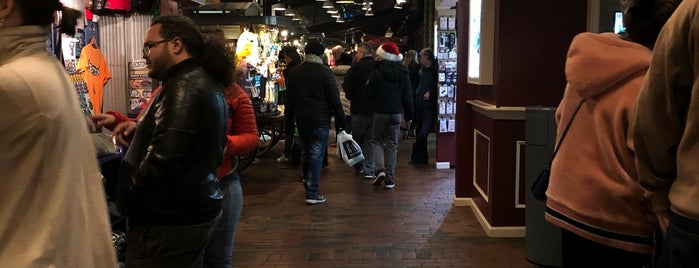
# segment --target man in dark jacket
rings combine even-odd
[[[355,165],[356,172],[364,175],[366,179],[373,179],[375,173],[374,160],[372,147],[369,143],[369,139],[371,135],[373,113],[366,95],[366,83],[376,64],[374,57],[374,50],[369,42],[365,42],[357,45],[356,50],[356,56],[358,60],[347,72],[344,79],[343,86],[346,98],[350,100],[350,111],[352,115],[351,131],[353,138],[360,146],[365,157],[362,162]]]
[[[285,131],[287,136],[293,134],[295,125],[298,124],[299,137],[303,148],[302,161],[302,167],[307,204],[316,204],[326,202],[325,197],[319,193],[319,188],[318,184],[324,155],[326,151],[331,118],[334,114],[337,129],[344,129],[344,115],[335,78],[331,70],[323,64],[322,56],[325,49],[323,45],[316,41],[310,41],[305,48],[305,61],[291,70],[287,82],[287,97],[285,111]]]
[[[438,84],[438,76],[437,63],[431,48],[425,48],[420,52],[419,61],[421,66],[420,73],[419,82],[414,100],[415,114],[416,138],[412,148],[411,158],[409,163],[413,165],[428,165],[427,138],[437,118],[437,102],[438,94],[437,90]]]
[[[373,112],[372,136],[370,142],[373,147],[377,174],[372,183],[373,186],[380,186],[383,181],[386,189],[391,189],[395,188],[394,176],[402,112],[406,122],[413,118],[413,97],[408,70],[401,62],[403,57],[394,43],[386,42],[377,49],[377,54],[381,59],[371,74],[367,83],[367,91],[368,97],[371,101],[371,108]]]
[[[276,159],[277,161],[284,164],[289,164],[296,167],[300,166],[301,150],[301,145],[299,144],[298,135],[294,134],[290,135],[285,135],[284,142],[285,146],[283,155]],[[302,62],[299,54],[295,46],[287,46],[282,48],[280,53],[286,65],[282,73],[285,83],[286,84],[290,75],[291,70]],[[287,96],[286,97],[287,91],[288,90],[280,91],[279,104],[285,104]]]
[[[203,57],[203,39],[197,25],[188,18],[180,16],[161,16],[152,23],[145,36],[143,55],[148,67],[150,76],[163,82],[162,88],[142,114],[134,129],[116,126],[114,134],[120,137],[132,138],[122,166],[123,181],[128,185],[124,207],[129,220],[127,267],[201,267],[203,263],[203,253],[212,231],[221,216],[221,203],[223,196],[219,190],[215,171],[221,162],[226,141],[226,129],[227,109],[222,87],[197,61]]]

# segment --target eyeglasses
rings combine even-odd
[[[171,41],[173,39],[165,39],[163,40],[150,42],[146,42],[143,44],[143,48],[142,53],[145,55],[149,55],[152,48],[157,46],[159,44]]]

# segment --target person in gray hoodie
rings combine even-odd
[[[376,52],[381,60],[376,65],[367,82],[367,93],[373,113],[372,132],[370,143],[373,148],[377,174],[372,183],[373,186],[379,186],[383,183],[387,189],[395,188],[394,176],[402,112],[406,121],[412,120],[413,114],[413,104],[412,89],[408,70],[401,62],[403,57],[394,43],[388,42],[381,45]]]

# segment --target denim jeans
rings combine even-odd
[[[362,162],[357,164],[356,167],[361,168],[365,174],[374,174],[375,168],[373,148],[370,143],[371,136],[372,130],[373,119],[373,115],[353,114],[352,117],[352,128],[351,130],[353,138],[360,146],[363,154],[365,158]]]
[[[302,171],[305,178],[305,182],[304,184],[307,198],[315,198],[319,193],[319,178],[321,171],[323,162],[323,158],[326,153],[329,129],[329,126],[303,126],[299,125],[299,136],[301,143],[303,152],[302,157]]]
[[[371,144],[374,151],[374,157],[377,173],[382,171],[386,173],[387,178],[392,179],[394,175],[397,154],[398,142],[400,132],[401,114],[386,114],[374,113],[373,118]]]
[[[680,268],[699,267],[699,221],[692,220],[676,214],[671,213],[667,234],[664,240],[660,256],[657,263],[656,267],[661,268]]]
[[[204,267],[209,268],[228,268],[232,267],[232,256],[234,241],[234,236],[238,221],[239,221],[243,207],[243,195],[239,175],[235,171],[219,180],[220,191],[224,194],[224,199],[222,203],[222,216],[217,226],[212,233],[212,237],[207,246],[204,257]]]

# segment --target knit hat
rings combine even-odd
[[[403,58],[403,56],[399,51],[395,43],[389,42],[387,42],[383,44],[377,49],[376,54],[382,58],[382,59],[390,61],[401,61]]]
[[[319,42],[314,40],[315,41],[309,41],[305,47],[305,53],[309,54],[307,53],[313,54],[317,56],[321,56],[323,55],[325,51],[325,47]]]

